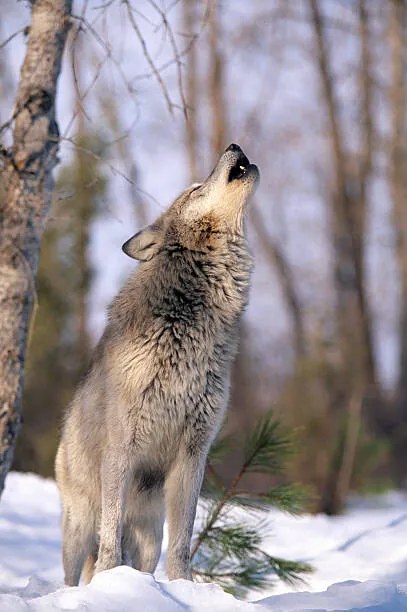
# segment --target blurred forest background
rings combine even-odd
[[[60,418],[87,366],[90,353],[104,325],[105,308],[134,264],[121,253],[121,244],[138,228],[152,221],[187,183],[206,177],[219,154],[232,142],[238,142],[250,159],[260,166],[262,181],[248,215],[249,237],[256,261],[250,304],[242,324],[241,345],[234,369],[227,431],[245,431],[256,417],[272,407],[283,423],[295,432],[297,452],[293,455],[287,477],[310,487],[312,509],[334,513],[340,510],[349,492],[406,485],[407,445],[407,248],[406,63],[407,3],[403,0],[141,0],[77,0],[58,91],[58,117],[62,139],[54,202],[43,241],[37,286],[38,300],[29,346],[24,397],[24,421],[13,468],[52,476]],[[1,124],[10,118],[30,15],[25,3],[3,0],[0,29]],[[240,457],[237,450],[221,467],[227,477]],[[252,477],[247,486],[255,489],[263,484]],[[6,144],[10,136],[7,129],[1,135]]]

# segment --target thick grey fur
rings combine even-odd
[[[231,145],[221,157],[215,169],[204,183],[188,188],[155,223],[131,238],[123,247],[126,254],[143,261],[110,306],[107,328],[94,352],[92,365],[78,389],[64,421],[56,462],[56,475],[63,506],[63,559],[66,585],[77,585],[82,575],[88,582],[94,573],[125,563],[145,572],[154,572],[159,558],[165,512],[169,527],[167,574],[170,579],[190,578],[190,545],[197,501],[209,448],[220,427],[226,409],[231,365],[237,349],[239,319],[247,301],[252,262],[244,235],[244,212],[246,203],[259,179],[258,167],[249,164],[241,178],[229,181],[231,168],[244,157],[239,147]]]

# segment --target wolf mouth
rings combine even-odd
[[[241,151],[237,160],[230,170],[229,172],[228,181],[229,183],[235,180],[238,180],[242,178],[247,174],[250,164],[248,158]]]

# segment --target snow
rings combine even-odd
[[[60,555],[60,511],[58,494],[55,483],[32,474],[10,473],[0,504],[0,612],[66,610],[84,610],[102,612],[144,612],[190,610],[214,612],[238,610],[251,611],[271,610],[275,612],[326,611],[342,610],[386,612],[407,611],[407,494],[396,492],[365,499],[354,499],[343,516],[329,518],[324,515],[293,517],[271,509],[269,519],[273,533],[265,542],[264,548],[274,555],[311,562],[315,570],[305,583],[295,588],[278,581],[272,589],[250,594],[251,602],[239,601],[214,584],[199,584],[181,580],[167,582],[163,568],[166,545],[166,536],[163,545],[163,554],[155,577],[124,566],[96,575],[89,585],[76,588],[64,587]],[[252,520],[247,513],[246,520]]]

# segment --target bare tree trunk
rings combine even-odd
[[[329,44],[323,23],[319,0],[309,0],[312,26],[315,38],[318,68],[322,87],[322,96],[327,110],[334,179],[331,200],[331,212],[332,234],[335,258],[335,282],[337,297],[338,344],[340,348],[341,365],[337,373],[340,390],[340,406],[333,400],[331,408],[332,416],[339,411],[348,414],[348,420],[352,421],[352,398],[360,396],[362,402],[378,387],[373,345],[372,321],[366,296],[366,282],[364,268],[364,242],[367,202],[367,189],[371,171],[373,120],[372,122],[369,34],[369,18],[365,0],[359,0],[359,32],[361,49],[359,79],[361,93],[362,137],[358,162],[352,167],[346,158],[345,141],[336,99],[334,82],[329,59]],[[356,450],[357,437],[345,436],[345,448],[338,450],[342,461],[333,460],[326,484],[326,490],[322,499],[323,509],[329,513],[335,513],[341,508],[347,496]],[[352,447],[350,458],[343,455]],[[348,432],[353,431],[351,422],[348,425]]]
[[[0,214],[0,495],[4,487],[5,478],[12,462],[14,446],[21,424],[21,404],[26,346],[31,314],[35,293],[35,283],[41,239],[46,215],[50,205],[53,188],[52,170],[57,163],[57,151],[59,135],[55,117],[55,101],[57,80],[60,72],[62,55],[70,22],[72,0],[33,0],[32,5],[32,19],[25,58],[22,66],[14,113],[15,119],[12,148],[3,154],[4,162],[3,178],[5,185],[5,199]]]
[[[310,0],[312,23],[316,40],[317,58],[324,99],[328,114],[334,173],[334,179],[332,217],[335,252],[335,276],[338,298],[338,316],[340,337],[348,344],[347,339],[351,339],[351,346],[344,347],[347,361],[353,370],[352,362],[355,357],[361,362],[368,384],[376,384],[376,374],[370,318],[366,301],[363,254],[363,232],[365,221],[365,202],[360,199],[360,187],[356,171],[351,174],[347,169],[341,128],[334,90],[333,78],[330,69],[328,47],[318,0]],[[369,103],[369,90],[364,88],[364,104]],[[369,158],[365,154],[364,171],[369,170]],[[367,60],[366,49],[362,54],[362,63]],[[365,78],[369,78],[366,70]],[[357,196],[353,195],[356,190]],[[363,13],[364,4],[361,9]]]
[[[212,130],[211,141],[213,156],[215,158],[222,152],[226,145],[227,127],[223,86],[224,76],[224,61],[220,50],[221,30],[221,24],[217,0],[212,0],[209,16],[209,37],[210,59],[208,88],[210,109],[212,117],[211,124]]]
[[[407,160],[405,107],[407,100],[405,73],[405,32],[407,15],[406,6],[404,0],[391,0],[390,7],[390,23],[389,32],[391,55],[391,71],[390,108],[392,128],[390,147],[390,189],[393,202],[395,222],[397,230],[397,255],[400,272],[401,294],[400,348],[399,377],[396,400],[397,416],[402,427],[395,428],[398,439],[396,443],[396,449],[399,477],[400,481],[405,479],[407,452],[406,448],[407,442]]]
[[[370,33],[370,18],[366,0],[359,0],[359,28],[361,49],[360,60],[360,89],[362,102],[361,107],[361,119],[362,131],[358,177],[358,201],[354,207],[356,219],[353,224],[356,230],[354,240],[356,244],[357,290],[359,303],[362,332],[362,340],[365,345],[365,363],[367,384],[378,391],[377,371],[374,358],[373,335],[373,325],[370,310],[366,298],[366,282],[364,264],[364,237],[366,233],[366,221],[368,209],[368,190],[372,169],[373,142],[374,134],[371,67],[372,63]]]
[[[197,117],[198,84],[197,73],[198,66],[197,61],[196,45],[192,44],[191,48],[189,49],[186,61],[186,79],[187,93],[186,91],[188,111],[185,124],[186,134],[186,144],[190,170],[190,177],[192,183],[199,179],[197,150],[198,142]],[[195,33],[196,17],[195,13],[196,9],[196,4],[195,0],[183,0],[183,23],[186,34],[191,41]]]
[[[220,49],[221,33],[220,8],[219,0],[211,0],[208,25],[209,61],[207,77],[207,87],[209,100],[211,140],[210,142],[212,158],[216,158],[224,151],[228,130],[226,119],[227,111],[226,100],[224,94],[224,59]],[[239,349],[233,366],[229,415],[228,422],[234,430],[233,422],[239,428],[247,427],[249,413],[252,419],[257,410],[256,401],[256,389],[248,375],[249,347],[250,338],[245,329],[245,324],[243,320],[240,324],[240,340]]]
[[[359,0],[359,29],[361,50],[360,69],[361,115],[360,119],[363,130],[362,136],[361,155],[359,177],[361,188],[361,196],[363,216],[362,223],[364,222],[364,217],[367,207],[367,192],[368,182],[372,168],[373,136],[372,103],[371,59],[370,44],[369,15],[366,4],[366,0]]]
[[[86,187],[88,176],[86,153],[79,149],[76,154],[77,160],[78,183],[81,187],[81,191],[76,199],[77,213],[74,217],[75,226],[74,233],[76,240],[75,246],[77,265],[76,311],[77,326],[76,335],[77,377],[81,377],[88,366],[91,343],[88,330],[87,311],[87,299],[91,276],[91,270],[87,251],[89,243],[90,224],[93,212],[93,196]],[[76,104],[77,126],[76,134],[78,143],[86,145],[86,138],[85,113],[81,97],[81,64],[79,59],[79,63],[72,63],[73,71],[73,77],[76,83]],[[83,38],[80,32],[75,41],[75,55],[79,58],[83,58]]]
[[[332,202],[332,216],[331,220],[335,259],[335,282],[337,291],[338,305],[339,337],[346,339],[349,323],[348,319],[355,306],[354,291],[355,272],[352,251],[351,238],[346,230],[346,218],[350,205],[348,201],[349,191],[346,173],[343,146],[332,77],[328,59],[328,47],[322,22],[319,0],[310,0],[312,23],[316,44],[318,69],[322,87],[322,97],[327,109],[330,142],[334,175],[333,192],[331,196]]]
[[[78,151],[78,177],[79,183],[83,188],[83,192],[79,194],[77,204],[78,208],[77,213],[74,218],[75,224],[77,273],[76,304],[77,325],[76,338],[77,372],[77,377],[81,376],[88,366],[91,343],[88,328],[87,303],[91,274],[88,252],[90,225],[93,209],[92,194],[87,193],[86,188],[87,167],[86,163],[87,161],[84,152]],[[78,132],[79,138],[85,139],[84,127],[82,121],[80,121]]]
[[[250,218],[257,234],[261,245],[271,265],[277,272],[280,282],[287,307],[291,315],[293,325],[294,339],[294,345],[297,357],[301,358],[305,356],[306,350],[306,340],[302,310],[295,288],[290,268],[280,248],[274,242],[266,230],[264,222],[256,208],[252,205],[250,214]]]
[[[337,472],[337,476],[331,501],[330,502],[330,508],[331,514],[336,514],[342,509],[349,493],[351,481],[354,469],[362,417],[362,397],[358,396],[353,396],[349,403],[342,453]]]

